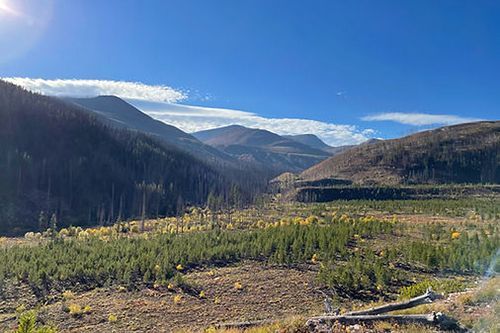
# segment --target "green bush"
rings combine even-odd
[[[32,310],[30,311],[24,311],[18,315],[18,326],[14,333],[56,333],[56,330],[54,328],[47,326],[39,326],[37,323],[37,315],[36,311]]]
[[[446,294],[463,291],[466,287],[464,283],[460,281],[452,279],[436,279],[430,280],[428,279],[415,284],[409,286],[400,288],[399,293],[399,299],[407,299],[415,297],[424,294],[428,288],[432,288],[432,290],[438,293]]]

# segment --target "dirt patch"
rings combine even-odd
[[[457,217],[443,216],[427,214],[393,214],[374,212],[370,215],[372,215],[378,219],[385,220],[389,220],[396,216],[398,221],[403,223],[407,223],[428,224],[438,224],[436,223],[445,224],[462,224],[468,221],[463,217]]]
[[[116,288],[99,289],[75,295],[71,300],[66,301],[66,305],[75,304],[92,307],[90,313],[75,317],[63,311],[63,304],[62,300],[43,307],[39,315],[44,322],[57,326],[59,332],[170,332],[184,329],[197,330],[220,322],[262,319],[280,319],[295,315],[316,314],[322,312],[322,296],[315,291],[314,279],[317,273],[309,269],[295,269],[269,266],[259,263],[245,263],[238,266],[213,269],[206,269],[189,273],[185,275],[187,281],[194,286],[197,292],[204,291],[203,298],[197,293],[186,293],[177,288],[171,292],[166,287],[158,289],[146,289],[139,291],[120,291]],[[15,325],[14,320],[0,325],[0,331],[11,328]],[[109,322],[109,315],[117,316],[114,323]]]

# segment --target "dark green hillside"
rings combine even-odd
[[[89,114],[56,99],[28,92],[14,85],[0,81],[0,234],[17,234],[30,230],[46,229],[51,216],[55,214],[59,226],[92,224],[112,222],[119,218],[141,216],[144,193],[146,200],[146,216],[154,216],[174,213],[177,207],[187,203],[203,203],[211,191],[222,196],[233,188],[227,179],[209,166],[178,150],[160,143],[148,136],[108,127]],[[40,214],[46,218],[39,219]]]
[[[301,178],[308,181],[329,178],[335,178],[346,179],[358,184],[393,185],[397,184],[448,183],[500,183],[500,121],[479,122],[450,126],[414,134],[400,139],[386,140],[367,145],[360,145],[328,159],[308,169],[301,174]]]
[[[64,100],[80,106],[86,111],[99,115],[103,121],[113,127],[130,129],[145,133],[158,138],[164,142],[181,150],[187,152],[200,159],[207,162],[211,162],[217,165],[233,165],[238,162],[226,154],[208,145],[202,143],[191,135],[186,133],[175,127],[154,119],[149,116],[130,104],[116,96],[100,96],[92,98],[65,98]]]

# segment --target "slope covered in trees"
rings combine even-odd
[[[433,183],[500,183],[500,121],[481,122],[456,125],[418,133],[399,139],[379,141],[372,144],[357,146],[320,163],[303,172],[300,177],[305,180],[316,180],[328,178],[336,178],[347,179],[359,184],[385,184],[392,185],[396,184]]]
[[[265,130],[249,128],[237,125],[233,125],[225,127],[192,133],[196,138],[229,154],[254,165],[259,168],[267,170],[270,175],[275,176],[281,173],[289,171],[294,172],[299,172],[327,158],[330,154],[324,150],[317,149],[296,141]]]
[[[105,122],[114,127],[121,128],[126,128],[146,133],[154,136],[169,144],[189,153],[196,157],[205,161],[210,161],[219,164],[233,164],[237,162],[228,155],[208,145],[207,146],[191,135],[175,127],[154,119],[120,98],[115,96],[100,96],[91,98],[65,98],[64,100],[83,107],[83,110],[99,115]]]
[[[29,230],[46,229],[51,220],[60,226],[104,223],[141,215],[152,216],[170,214],[188,203],[195,204],[204,203],[211,192],[220,197],[228,197],[227,193],[239,193],[239,188],[224,175],[189,155],[143,134],[110,128],[93,116],[60,100],[28,92],[12,84],[0,80],[0,234],[17,234]]]

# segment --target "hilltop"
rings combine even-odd
[[[291,139],[279,135],[266,130],[250,128],[237,125],[230,126],[192,133],[194,136],[203,142],[219,149],[242,160],[268,171],[271,175],[275,176],[283,172],[299,172],[327,158],[330,154],[322,150],[314,148]]]
[[[330,158],[302,172],[300,176],[303,180],[313,181],[322,179],[333,178],[346,179],[358,184],[373,185],[415,184],[438,183],[500,183],[500,121],[484,121],[444,127],[418,133],[399,139],[387,140],[356,146]]]

